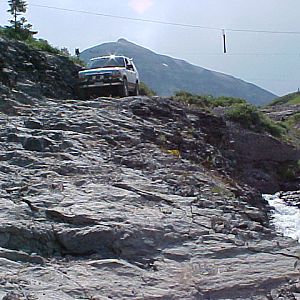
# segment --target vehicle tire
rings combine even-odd
[[[123,83],[120,87],[120,97],[128,97],[129,93],[128,88],[128,83],[126,78],[123,79]]]
[[[135,87],[133,94],[133,96],[139,96],[139,84],[137,81]]]

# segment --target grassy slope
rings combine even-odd
[[[270,104],[268,105],[272,106],[286,104],[300,104],[300,92],[297,92],[293,93],[280,97],[276,99]]]
[[[292,104],[300,104],[300,95],[297,96],[293,99],[292,99],[287,103]]]
[[[278,122],[283,126],[287,128],[287,135],[290,142],[291,142],[298,147],[300,147],[300,110],[298,107],[294,107],[290,106],[289,109],[290,110],[294,113],[284,116],[282,122]],[[291,93],[276,99],[270,104],[268,106],[270,109],[278,112],[282,111],[284,112],[287,108],[288,107],[283,107],[280,105],[286,105],[284,106],[300,104],[300,93],[299,91],[297,92]]]

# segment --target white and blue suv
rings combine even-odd
[[[99,96],[107,94],[114,95],[122,97],[126,97],[130,95],[139,95],[139,77],[138,72],[132,60],[124,56],[119,56],[111,55],[109,56],[103,56],[94,58],[89,61],[87,68],[79,72],[79,90],[81,98],[88,99],[94,96]]]

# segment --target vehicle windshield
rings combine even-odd
[[[104,57],[102,58],[91,60],[88,66],[88,68],[92,69],[96,68],[100,68],[117,67],[125,67],[125,63],[123,57]]]

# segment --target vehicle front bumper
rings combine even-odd
[[[120,86],[124,83],[121,81],[117,82],[113,82],[107,83],[102,82],[86,83],[80,83],[79,87],[82,88],[88,88],[105,87],[116,86]]]
[[[91,88],[102,87],[119,86],[123,84],[123,79],[121,78],[110,78],[112,77],[106,78],[98,78],[98,76],[92,76],[89,78],[87,78],[79,81],[79,87],[84,88]]]

